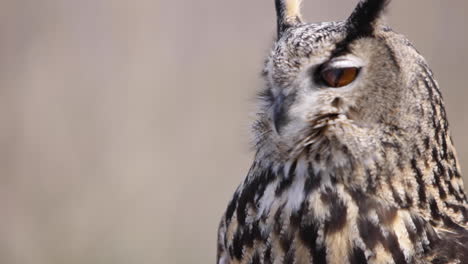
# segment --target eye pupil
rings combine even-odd
[[[323,70],[321,73],[321,76],[325,84],[330,87],[336,88],[345,86],[349,84],[355,80],[358,74],[359,70],[358,68],[354,67],[350,67],[348,68],[336,68]]]

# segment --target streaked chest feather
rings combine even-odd
[[[247,178],[243,185],[239,188],[227,210],[221,232],[223,237],[220,241],[222,248],[226,249],[224,259],[225,263],[374,263],[425,263],[415,261],[415,256],[429,252],[438,242],[439,238],[430,226],[422,219],[413,215],[408,211],[384,205],[358,191],[345,188],[342,184],[335,183],[327,171],[315,171],[306,161],[300,160],[295,163],[288,164],[283,167],[272,169]]]

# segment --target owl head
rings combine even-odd
[[[259,151],[279,159],[289,159],[305,154],[328,160],[335,158],[333,162],[340,163],[340,156],[374,158],[385,147],[392,145],[399,148],[401,158],[408,153],[405,148],[412,151],[434,141],[444,140],[447,127],[444,110],[439,90],[425,61],[405,37],[392,31],[384,22],[383,13],[389,1],[381,0],[361,0],[347,20],[336,22],[314,23],[304,23],[299,12],[300,0],[276,0],[277,22],[277,37],[272,50],[265,64],[264,75],[266,82],[266,88],[261,94],[261,108],[258,121],[255,126]],[[433,135],[437,129],[439,135]]]

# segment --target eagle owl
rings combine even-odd
[[[218,235],[217,263],[269,263],[360,264],[367,263],[384,264],[468,263],[468,204],[440,90],[425,60],[405,37],[396,33],[384,24],[382,14],[389,1],[381,0],[361,0],[348,19],[340,22],[305,24],[299,14],[299,0],[276,0],[277,26],[277,39],[265,63],[263,74],[266,85],[260,95],[258,117],[254,125],[256,156],[246,178],[235,192],[221,220]]]

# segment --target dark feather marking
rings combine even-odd
[[[378,242],[382,242],[385,240],[380,228],[370,221],[370,220],[364,218],[358,220],[358,227],[360,235],[363,239],[367,247],[373,250]]]
[[[261,172],[260,176],[259,177],[259,184],[258,188],[256,192],[257,197],[255,201],[256,204],[258,204],[261,199],[262,198],[267,187],[275,178],[275,175],[271,169],[272,168],[270,168]]]
[[[413,206],[413,202],[414,202],[409,192],[405,192],[406,205],[408,208],[412,206]]]
[[[239,193],[236,191],[231,201],[230,201],[226,211],[225,222],[226,220],[226,226],[228,226],[229,225],[235,210],[237,205],[237,201],[238,199]]]
[[[260,256],[257,250],[253,256],[250,262],[252,264],[259,264],[261,263]]]
[[[451,195],[453,195],[458,202],[463,202],[461,203],[465,202],[464,198],[460,196],[460,193],[456,191],[454,187],[453,188],[452,184],[448,184],[448,190]]]
[[[321,158],[321,156],[320,152],[317,152],[315,155],[314,159],[317,163],[320,162]]]
[[[326,248],[321,244],[317,243],[319,228],[320,228],[319,224],[315,221],[309,221],[314,217],[312,211],[309,211],[307,215],[303,220],[300,227],[299,232],[299,236],[304,245],[308,247],[311,256],[314,264],[322,264],[326,263]]]
[[[424,83],[428,93],[430,101],[433,102],[434,100],[433,88],[431,86],[427,80],[426,76],[424,75],[419,75],[419,77]],[[434,115],[437,113],[433,112]],[[434,106],[433,109],[435,109]]]
[[[253,246],[254,240],[254,235],[252,231],[252,227],[246,227],[242,233],[240,240],[241,245],[245,247],[250,248]]]
[[[250,230],[252,239],[255,241],[256,240],[261,240],[259,241],[266,239],[262,234],[261,230],[260,229],[260,225],[259,221],[257,221],[253,223]]]
[[[292,247],[286,252],[283,262],[283,264],[294,264],[295,256],[295,252],[293,247]]]
[[[321,200],[326,204],[330,205],[329,213],[330,211],[330,216],[325,222],[325,234],[332,234],[338,232],[342,230],[346,224],[347,208],[342,200],[338,196],[336,192],[331,191],[327,191],[321,194]]]
[[[304,215],[306,214],[309,206],[309,203],[307,199],[302,201],[300,209],[292,212],[290,218],[290,224],[294,229],[299,228],[299,227]]]
[[[251,175],[252,179],[249,183],[248,181],[244,182],[244,188],[240,194],[240,195],[234,197],[239,199],[233,199],[234,202],[236,200],[237,204],[236,203],[237,208],[236,212],[238,221],[241,226],[245,224],[246,213],[247,211],[247,207],[250,203],[255,211],[257,209],[256,205],[263,194],[267,186],[275,179],[276,175],[269,169],[268,170],[264,170],[258,175]],[[232,212],[231,204],[228,208],[229,216],[232,216],[233,210]],[[254,199],[257,194],[257,200]]]
[[[438,144],[439,143],[440,145],[440,137],[439,137],[441,129],[440,122],[436,121],[437,113],[437,109],[434,96],[434,90],[438,90],[437,88],[433,87],[433,83],[428,83],[430,82],[426,79],[431,79],[424,75],[420,75],[420,77],[419,78],[423,80],[425,86],[428,92],[429,97],[432,110],[432,120],[433,126],[435,130],[434,132],[434,136]],[[425,65],[421,65],[421,67],[425,68],[426,66]],[[439,103],[439,107],[440,109],[440,105]]]
[[[243,231],[239,241],[241,245],[249,248],[253,247],[254,243],[255,240],[259,240],[263,238],[262,237],[259,227],[259,223],[258,222],[254,222],[253,224],[243,228]]]
[[[296,175],[296,171],[297,161],[298,160],[294,161],[289,170],[287,175],[281,177],[281,180],[275,192],[275,194],[277,197],[282,195],[285,190],[292,184]],[[280,173],[281,172],[284,170],[280,169]]]
[[[229,253],[230,256],[234,256],[234,250],[233,245],[230,245],[228,249]]]
[[[412,168],[416,175],[416,179],[418,184],[418,193],[420,202],[419,206],[423,208],[423,204],[426,203],[426,196],[425,183],[423,179],[423,175],[420,169],[417,165],[417,163],[416,159],[412,159],[411,162]]]
[[[368,263],[363,250],[361,248],[355,247],[352,251],[349,256],[349,260],[350,264],[366,264]]]
[[[243,254],[243,245],[241,241],[242,237],[242,229],[239,229],[235,232],[232,243],[233,250],[232,254],[236,259],[241,260],[242,260]]]
[[[427,136],[424,140],[424,145],[426,150],[428,150],[430,147],[430,138],[428,137]]]
[[[394,232],[390,232],[387,237],[386,242],[384,245],[385,248],[385,244],[388,244],[388,248],[391,253],[395,263],[401,264],[405,264],[409,262],[407,262],[400,246],[397,238]]]
[[[293,238],[293,233],[288,231],[280,235],[280,240],[279,238],[280,245],[282,249],[284,252],[288,252],[290,249],[292,245]]]
[[[432,219],[436,221],[437,221],[441,220],[442,216],[437,205],[436,201],[433,198],[431,201],[430,199],[429,205],[431,213]]]
[[[318,249],[314,250],[313,259],[313,264],[322,264],[327,263],[326,260],[326,249],[325,247],[321,247]]]
[[[409,237],[409,238],[413,245],[415,245],[418,241],[420,238],[418,232],[417,227],[415,227],[411,226],[408,222],[405,221],[405,227],[408,233]]]
[[[385,238],[379,226],[372,222],[366,218],[360,218],[358,221],[358,227],[360,235],[364,240],[364,242],[368,248],[373,249],[379,243],[387,250],[391,253],[396,263],[407,263],[404,255],[401,249],[395,234],[391,230]],[[384,224],[388,224],[394,220],[397,214],[396,213],[396,208],[392,208],[388,210],[379,210],[380,219]],[[415,238],[415,235],[412,236]]]
[[[445,178],[446,173],[446,169],[445,169],[444,165],[443,165],[441,160],[440,159],[437,163],[437,167],[439,176]]]
[[[433,73],[426,63],[423,63],[423,69],[430,78],[429,79],[434,90],[437,94],[438,94],[439,98],[443,98],[442,94],[436,82],[435,83],[435,78],[433,78]]]
[[[426,86],[431,88],[429,92],[431,93],[431,97],[429,98],[433,99],[433,92],[435,91],[440,99],[441,97],[442,99],[442,95],[438,86],[433,77],[433,73],[432,72],[428,66],[427,63],[421,60],[417,62],[420,67],[425,74],[426,75],[422,75],[419,77],[425,81],[426,82],[427,81],[425,77],[428,77],[429,82]]]
[[[427,222],[423,218],[418,216],[412,215],[411,217],[413,222],[416,227],[418,234],[418,235],[422,236],[423,234],[428,237],[426,238],[430,241],[429,242],[425,247],[424,246],[425,252],[429,252],[435,245],[440,240],[438,236],[433,227],[435,223],[431,223]]]
[[[441,148],[443,155],[442,153],[442,158],[445,160],[449,159],[448,158],[448,152],[447,141],[445,136],[443,136],[442,139],[442,150]]]
[[[438,151],[436,147],[433,147],[432,150],[432,158],[434,162],[438,163],[439,161],[438,155]]]
[[[290,251],[294,252],[294,248],[292,246],[292,242],[294,237],[294,233],[290,231],[287,231],[280,235],[279,242],[282,249],[286,254],[290,252]],[[294,260],[294,255],[293,258],[292,260]]]
[[[452,168],[449,168],[448,170],[449,180],[452,180],[454,176],[454,174]]]
[[[302,224],[300,228],[299,233],[301,239],[304,243],[306,245],[310,248],[312,249],[316,247],[316,241],[318,237],[318,231],[319,227],[315,221],[312,221],[312,223]]]
[[[426,223],[419,217],[412,215],[411,218],[414,225],[416,229],[416,237],[421,238],[425,232]],[[423,251],[426,253],[430,251],[432,249],[431,244],[422,243],[423,249]]]
[[[434,174],[435,184],[438,189],[440,199],[446,199],[447,197],[447,195],[445,189],[443,187],[442,183],[440,179],[440,175],[437,175],[435,171]]]
[[[237,220],[240,226],[241,226],[245,225],[247,210],[247,206],[248,204],[253,202],[257,188],[259,183],[258,180],[254,180],[249,184],[245,185],[245,186],[238,200],[237,211],[236,209],[237,216]]]
[[[308,172],[308,176],[305,182],[304,189],[305,198],[306,196],[307,198],[309,194],[320,187],[322,177],[321,176],[321,172],[319,171],[316,176],[313,168],[309,163]]]
[[[458,231],[456,232],[461,232],[465,231],[465,229],[459,225],[454,222],[451,218],[446,215],[441,215],[442,219],[445,226],[449,228]]]
[[[453,204],[451,203],[447,203],[447,202],[445,203],[446,207],[452,209],[455,213],[459,213],[457,212],[461,211],[463,216],[464,216],[465,222],[468,218],[468,208],[466,206]]]
[[[395,201],[398,205],[403,206],[404,202],[403,201],[399,195],[396,191],[394,186],[392,185],[394,184],[389,184],[392,194],[392,196]]]
[[[440,122],[437,122],[436,126],[435,127],[435,137],[438,144],[442,143],[441,142],[441,137],[443,137],[443,135],[441,133],[441,126]],[[434,118],[435,120],[435,115]]]
[[[283,221],[281,217],[283,212],[283,210],[285,206],[285,204],[282,204],[277,210],[274,216],[274,221],[273,232],[274,230],[275,234],[280,235],[282,229],[283,223]]]
[[[269,264],[273,263],[272,254],[272,248],[271,244],[267,244],[267,248],[266,249],[263,258],[264,256],[264,264]]]

